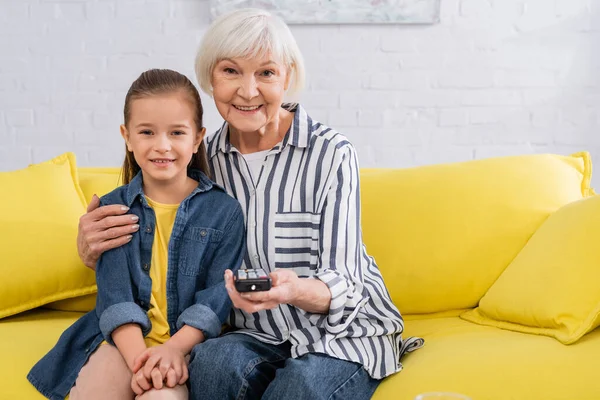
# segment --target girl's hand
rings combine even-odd
[[[292,304],[298,296],[298,288],[300,285],[300,279],[294,271],[283,269],[279,269],[270,273],[272,281],[272,288],[268,291],[245,293],[241,293],[236,290],[232,271],[226,270],[224,278],[226,287],[234,306],[248,313],[253,313],[262,310],[275,308],[280,304]]]
[[[133,369],[134,376],[140,374],[148,381],[151,382],[153,387],[157,389],[161,389],[165,383],[169,388],[186,382],[188,378],[188,371],[185,356],[181,351],[172,346],[167,343],[161,345],[149,348],[136,358]]]
[[[143,370],[139,370],[138,372],[133,374],[131,381],[131,388],[136,395],[141,395],[145,392],[149,390],[153,387],[152,381],[145,378],[143,374]]]
[[[131,385],[132,389],[136,395],[140,395],[153,388],[159,390],[166,386],[167,387],[172,388],[179,384],[184,384],[185,380],[181,383],[177,380],[177,374],[173,368],[171,368],[167,371],[166,376],[161,373],[158,367],[154,367],[151,372],[151,377],[149,381],[145,376],[143,369],[138,370],[138,372],[133,375]],[[188,373],[187,366],[184,366],[184,370],[186,377]]]

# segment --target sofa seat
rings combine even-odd
[[[0,387],[0,400],[16,400],[45,399],[27,380],[26,376],[33,365],[55,344],[62,332],[80,317],[83,313],[49,310],[40,308],[0,320],[0,335],[3,339],[0,343],[0,351],[1,359],[5,361],[0,364],[0,373],[3,383]]]
[[[474,324],[460,319],[459,311],[425,317],[421,316],[406,316],[406,334],[426,338],[426,347],[402,359],[405,368],[402,372],[384,380],[375,394],[374,399],[413,400],[418,393],[430,391],[455,391],[470,395],[473,400],[555,400],[562,399],[595,400],[600,399],[600,380],[597,376],[598,356],[600,352],[600,329],[596,329],[575,344],[566,346],[552,338],[518,333]],[[0,387],[0,400],[31,400],[44,398],[26,381],[26,374],[34,363],[50,349],[64,330],[79,317],[81,313],[39,309],[0,320],[0,337],[5,338],[0,344],[0,354],[4,362],[0,363],[0,372],[3,383]]]
[[[453,391],[469,395],[474,400],[600,400],[600,380],[598,374],[600,347],[600,327],[573,344],[567,346],[550,337],[527,334],[478,325],[458,318],[460,311],[441,318],[417,316],[405,316],[407,336],[420,336],[426,339],[426,345],[417,352],[407,355],[403,360],[404,370],[382,382],[373,399],[413,400],[417,394],[430,391]]]

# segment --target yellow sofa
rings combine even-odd
[[[403,371],[381,382],[374,399],[413,400],[418,393],[437,391],[459,392],[477,400],[600,399],[600,380],[597,376],[600,351],[600,290],[589,290],[600,264],[593,242],[600,243],[600,203],[590,187],[591,163],[586,152],[571,156],[543,155],[508,157],[407,169],[361,169],[363,233],[368,252],[374,256],[383,273],[392,298],[405,317],[405,336],[423,336],[426,345],[402,359]],[[73,293],[65,289],[63,295],[38,299],[32,305],[20,307],[26,302],[11,305],[12,314],[0,320],[0,377],[0,400],[43,398],[26,380],[27,371],[55,342],[63,330],[94,304],[94,294],[72,298]],[[102,195],[118,184],[118,168],[72,168],[71,172],[86,201],[95,193]],[[14,212],[0,217],[15,220]],[[76,231],[76,218],[70,231],[71,237]],[[69,252],[76,254],[74,241]],[[2,289],[0,301],[8,292]]]

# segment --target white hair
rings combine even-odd
[[[282,19],[264,10],[248,8],[234,11],[223,15],[216,19],[209,27],[203,38],[196,56],[195,69],[198,82],[202,90],[212,96],[212,89],[211,80],[214,67],[220,61],[227,58],[246,58],[263,57],[268,53],[276,60],[283,63],[287,68],[290,74],[290,93],[295,93],[304,87],[305,73],[302,55],[289,28]]]

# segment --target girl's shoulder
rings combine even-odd
[[[210,227],[222,231],[227,231],[233,222],[243,220],[243,212],[239,201],[227,193],[222,187],[215,183],[210,188],[190,197],[186,206],[187,212],[188,224],[194,226],[199,226]]]
[[[112,191],[100,197],[100,205],[102,206],[106,205],[121,204],[127,204],[127,196],[129,185],[125,184],[116,188]]]
[[[213,182],[211,188],[203,193],[204,196],[199,196],[196,201],[202,202],[207,200],[206,197],[210,197],[210,202],[214,205],[216,209],[241,209],[241,206],[238,200],[232,196],[221,186],[217,183]]]
[[[189,176],[198,182],[198,189],[201,195],[199,196],[193,196],[190,200],[194,202],[208,202],[221,204],[227,207],[240,207],[239,202],[235,198],[228,194],[225,188],[220,185],[200,170],[194,169],[189,171]]]

